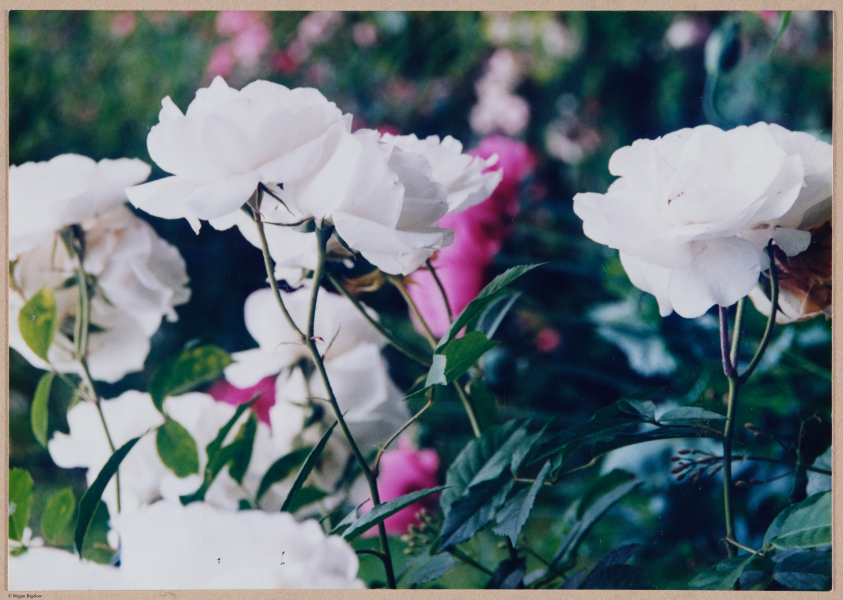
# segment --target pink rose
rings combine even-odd
[[[511,230],[512,224],[519,211],[518,190],[520,183],[534,168],[535,160],[525,143],[500,136],[492,136],[484,139],[470,154],[484,158],[498,154],[498,163],[486,171],[503,169],[503,178],[491,196],[484,201],[463,211],[445,215],[437,224],[455,230],[454,244],[440,250],[433,263],[455,316],[481,291],[488,281],[486,272]],[[442,297],[431,274],[425,269],[420,269],[411,275],[416,284],[409,286],[409,292],[426,322],[436,336],[442,336],[450,324]]]
[[[206,70],[206,75],[210,80],[218,76],[225,78],[231,72],[237,61],[235,56],[229,43],[224,43],[216,47],[210,57]]]
[[[440,462],[437,452],[431,448],[420,450],[414,448],[406,437],[398,439],[398,448],[385,451],[379,463],[378,490],[383,503],[413,492],[438,486],[437,472]],[[387,518],[384,522],[387,533],[391,535],[400,535],[406,532],[410,526],[419,523],[415,515],[422,509],[433,510],[437,503],[438,494],[432,494]],[[364,535],[372,536],[377,534],[377,528],[375,526]],[[368,512],[371,508],[371,502],[361,507],[361,512]]]
[[[237,406],[248,402],[258,393],[263,393],[252,407],[259,420],[271,426],[269,412],[276,402],[275,389],[276,377],[266,377],[252,387],[244,388],[239,388],[222,379],[213,384],[208,392],[217,402],[222,402]]]
[[[250,11],[220,11],[217,15],[215,26],[217,31],[220,35],[233,35],[240,32],[261,20],[261,13]]]

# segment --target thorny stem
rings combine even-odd
[[[440,292],[446,309],[449,322],[453,322],[453,313],[445,290],[443,284],[442,284],[430,259],[427,259],[426,265],[434,280]]]
[[[378,451],[371,470],[377,475],[378,472],[379,462],[384,452],[398,436],[402,433],[424,413],[432,406],[434,401],[435,387],[430,389],[428,401],[424,407],[423,407],[393,434],[389,439]]]
[[[734,516],[732,504],[732,450],[738,391],[741,385],[746,382],[760,362],[771,338],[778,306],[778,286],[773,243],[771,239],[766,249],[770,260],[769,272],[771,283],[771,310],[761,342],[753,358],[743,374],[738,374],[735,363],[740,343],[744,304],[743,299],[739,302],[733,335],[733,345],[729,348],[727,309],[720,306],[720,321],[721,351],[724,370],[729,382],[726,422],[723,435],[724,511],[726,526],[726,539],[735,540],[734,525]],[[728,545],[727,550],[730,558],[737,555],[734,545]],[[735,589],[740,589],[739,582],[735,582]]]
[[[82,378],[95,405],[103,427],[110,450],[113,455],[116,449],[104,416],[100,398],[96,390],[88,365],[87,361],[91,308],[87,280],[87,274],[84,268],[83,259],[77,246],[75,236],[71,233],[61,235],[69,254],[77,261],[76,273],[78,294],[77,307],[77,313],[74,326],[74,341],[76,358],[82,368]],[[116,507],[118,514],[121,510],[120,491],[120,478],[119,468],[115,474]]]
[[[438,342],[421,314],[417,306],[408,292],[402,277],[394,275],[388,275],[387,278],[397,289],[422,327],[426,338],[433,349],[436,349]]]
[[[367,321],[380,333],[385,337],[390,344],[407,357],[419,364],[425,367],[429,368],[432,363],[429,359],[419,354],[398,340],[393,333],[372,317],[364,308],[358,299],[354,297],[342,283],[334,276],[330,273],[325,273],[328,279],[340,293],[350,300]]]
[[[315,232],[317,238],[318,258],[317,265],[313,278],[312,291],[308,321],[307,336],[305,341],[318,371],[337,419],[352,451],[368,483],[374,508],[381,503],[377,486],[377,480],[353,438],[340,409],[326,371],[323,359],[318,350],[314,335],[315,311],[319,289],[324,272],[326,256],[326,247],[331,231],[317,228]],[[392,590],[397,588],[385,527],[382,521],[377,526],[380,540],[381,551],[388,584]]]
[[[250,199],[248,203],[252,211],[252,215],[257,227],[261,243],[265,266],[269,280],[270,285],[274,293],[277,302],[285,319],[291,328],[297,335],[302,343],[305,343],[305,336],[293,320],[286,307],[280,293],[272,264],[271,258],[265,233],[264,226],[258,204],[258,191],[256,191]]]

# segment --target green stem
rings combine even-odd
[[[319,289],[324,272],[326,257],[326,246],[331,234],[330,230],[321,229],[317,227],[315,233],[317,237],[318,259],[313,279],[306,343],[320,376],[337,419],[349,445],[368,483],[374,508],[381,504],[376,478],[354,440],[342,414],[327,374],[323,359],[316,346],[314,335],[315,311]],[[381,550],[388,584],[391,589],[397,589],[393,566],[384,523],[380,522],[378,528]]]
[[[433,349],[436,349],[438,342],[420,312],[417,306],[409,294],[401,276],[387,275],[387,279],[395,286],[422,327],[426,338]]]
[[[274,293],[277,302],[285,319],[291,328],[297,335],[302,343],[305,343],[305,337],[300,328],[295,324],[284,303],[278,287],[274,271],[265,233],[264,226],[258,204],[258,191],[249,199],[249,205],[252,210],[252,215],[257,227],[261,242],[261,246],[264,259],[265,267],[269,280],[270,285]]]
[[[743,321],[745,310],[746,297],[742,297],[737,303],[736,314],[733,332],[733,337],[730,355],[730,360],[735,369],[738,370],[738,358],[743,332]]]
[[[778,294],[779,290],[772,241],[767,249],[770,260],[770,265],[771,299],[771,306],[769,318],[760,344],[752,360],[745,371],[739,377],[739,384],[745,383],[754,371],[760,362],[771,339],[775,323],[778,306]]]
[[[478,562],[468,555],[459,550],[455,548],[450,548],[446,551],[448,552],[461,561],[483,572],[488,575],[493,575],[493,571],[492,571]]]
[[[378,451],[371,470],[376,474],[378,473],[379,462],[386,449],[390,446],[392,442],[433,405],[434,400],[435,386],[430,391],[430,396],[425,406],[423,407],[393,434],[389,439]]]
[[[419,354],[398,340],[393,333],[372,317],[365,309],[358,299],[354,297],[340,281],[330,273],[325,273],[328,279],[340,293],[353,303],[354,305],[363,316],[379,333],[385,337],[390,344],[407,357],[426,368],[431,367],[431,361],[427,358]]]
[[[737,548],[742,549],[752,554],[759,554],[759,551],[754,550],[750,548],[739,543],[733,539],[727,537],[722,540],[727,543],[727,547],[729,546],[733,546]]]
[[[723,464],[724,482],[723,486],[724,494],[724,509],[726,525],[726,537],[734,540],[734,518],[731,493],[732,489],[732,443],[734,431],[734,416],[737,397],[738,385],[735,378],[729,377],[729,388],[726,423],[723,436],[724,460]],[[736,549],[732,546],[726,546],[730,558],[736,556]]]
[[[428,258],[426,265],[432,276],[441,294],[447,313],[449,323],[453,321],[453,313],[443,285],[437,274],[432,262]]]
[[[469,419],[473,432],[476,437],[480,437],[482,432],[479,423],[473,404],[466,394],[461,385],[456,380],[451,384],[456,391],[463,405]]]
[[[83,369],[83,378],[92,396],[104,430],[110,450],[112,454],[116,451],[116,448],[109,431],[102,408],[100,398],[96,391],[93,380],[90,374],[86,358],[82,358],[80,362]],[[116,508],[118,513],[121,511],[120,472],[119,474],[119,467],[115,475]]]

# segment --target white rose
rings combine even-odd
[[[705,313],[712,305],[729,306],[750,292],[757,283],[760,272],[770,265],[764,248],[771,238],[788,257],[804,251],[810,243],[810,233],[796,228],[815,211],[823,212],[829,198],[822,183],[824,167],[830,160],[831,146],[818,142],[807,144],[806,134],[793,134],[776,125],[758,124],[726,131],[708,125],[677,131],[656,140],[640,140],[615,152],[609,162],[610,173],[621,177],[612,184],[606,194],[576,194],[573,208],[583,221],[584,232],[591,239],[620,250],[620,258],[633,284],[657,297],[663,317],[674,311],[684,317],[695,318]]]
[[[9,556],[8,561],[9,574],[8,587],[9,591],[20,591],[43,590],[51,591],[70,590],[119,590],[136,589],[135,584],[127,579],[119,568],[105,565],[83,559],[71,552],[55,548],[30,548],[26,552],[18,556]]]
[[[185,217],[198,232],[199,221],[219,218],[236,211],[248,200],[259,184],[292,183],[309,173],[319,162],[330,158],[336,150],[337,143],[350,129],[350,115],[343,116],[340,110],[315,89],[305,88],[291,89],[265,81],[255,81],[239,91],[228,87],[223,78],[217,77],[208,88],[200,88],[184,115],[168,96],[163,101],[159,124],[153,127],[147,139],[150,156],[161,168],[173,176],[125,190],[129,199],[137,207],[156,216],[172,219]]]
[[[260,511],[223,511],[207,503],[197,502],[184,506],[176,502],[161,501],[137,511],[122,513],[114,522],[121,535],[121,573],[141,589],[328,589],[364,588],[362,582],[356,578],[359,562],[354,550],[339,536],[326,536],[316,520],[298,522],[288,513],[271,513]]]
[[[449,135],[440,141],[439,136],[429,136],[423,140],[418,139],[414,134],[398,136],[385,134],[379,139],[382,144],[393,145],[405,151],[423,155],[431,163],[433,180],[445,186],[448,195],[447,200],[449,213],[464,210],[485,200],[493,193],[503,176],[503,171],[499,169],[495,171],[484,173],[486,169],[495,165],[498,159],[497,155],[485,159],[462,153],[463,145],[458,141]]]
[[[216,401],[208,394],[192,393],[166,399],[163,408],[166,415],[180,424],[190,433],[198,446],[199,472],[180,479],[161,461],[156,444],[156,429],[165,422],[164,416],[156,409],[149,394],[131,390],[118,397],[101,403],[105,419],[115,446],[119,447],[135,437],[142,436],[120,465],[121,503],[123,510],[135,508],[162,498],[177,502],[180,496],[193,493],[200,487],[207,460],[206,446],[217,437],[219,431],[234,415],[236,407]],[[47,445],[54,462],[62,468],[87,468],[87,481],[91,484],[112,454],[96,407],[91,402],[81,402],[68,411],[69,434],[57,432]],[[273,462],[292,450],[295,433],[280,427],[271,432],[266,424],[259,420],[250,462],[242,484],[233,479],[225,468],[220,472],[206,493],[206,501],[222,508],[236,511],[241,498],[254,498],[262,478]],[[265,496],[261,504],[278,510],[290,486],[278,486]],[[111,480],[102,496],[112,516],[117,514],[115,481]],[[223,443],[230,444],[249,415],[248,410],[232,428]]]
[[[365,319],[348,299],[342,296],[322,291],[318,296],[314,332],[320,352],[324,353],[325,366],[339,405],[356,440],[362,446],[369,446],[386,439],[410,417],[402,395],[389,378],[386,363],[379,351],[387,342]],[[296,377],[288,380],[286,371],[298,361],[311,356],[284,320],[271,289],[262,289],[251,294],[245,304],[246,327],[260,348],[234,353],[235,363],[226,368],[225,376],[236,387],[251,387],[265,377],[281,374],[276,393],[276,408],[282,403],[304,403],[312,396],[324,398],[326,393],[318,373],[314,373],[306,385],[303,380],[296,386]],[[310,297],[310,288],[303,287],[295,292],[284,295],[286,307],[299,328],[305,326]],[[376,318],[375,313],[367,308],[368,313]],[[270,411],[274,431],[274,416]]]
[[[9,230],[10,260],[44,242],[52,233],[65,226],[80,222],[117,206],[125,200],[124,188],[142,182],[149,176],[151,167],[140,160],[132,159],[102,160],[98,163],[90,158],[73,154],[64,154],[45,162],[29,162],[19,166],[11,165],[9,171]]]
[[[105,213],[80,222],[85,241],[83,267],[96,283],[91,300],[91,322],[93,327],[89,335],[88,361],[92,376],[101,381],[116,382],[129,372],[141,370],[150,348],[149,339],[159,327],[163,316],[172,321],[178,319],[173,307],[187,302],[190,297],[185,264],[177,249],[160,238],[149,224],[137,217],[125,206],[119,206]],[[27,299],[44,287],[54,288],[59,328],[47,355],[53,367],[62,372],[80,372],[81,368],[75,359],[72,337],[77,308],[78,289],[72,281],[77,266],[56,234],[52,235],[38,246],[19,256],[13,266],[10,290],[10,346],[18,351],[31,363],[40,368],[47,368],[47,364],[33,353],[23,340],[18,327],[18,314]]]
[[[328,152],[310,174],[294,182],[270,188],[281,202],[266,194],[261,207],[270,253],[280,268],[314,269],[317,261],[315,236],[301,233],[273,223],[293,224],[313,218],[319,226],[334,225],[338,236],[351,248],[383,271],[394,274],[407,274],[418,268],[437,250],[452,243],[454,231],[437,227],[436,223],[449,209],[447,188],[435,179],[433,168],[426,156],[414,151],[405,151],[393,144],[380,143],[376,131],[362,130],[354,134],[337,133]],[[236,224],[253,245],[260,246],[254,223],[244,214],[234,213],[210,222],[213,226],[223,230]],[[473,193],[471,186],[455,182],[454,201]],[[340,243],[333,241],[332,251],[341,253]],[[288,271],[280,270],[278,275],[289,275]]]

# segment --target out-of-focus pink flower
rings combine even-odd
[[[298,30],[298,39],[308,44],[318,43],[328,41],[335,32],[344,19],[344,15],[340,12],[336,11],[314,11],[309,14],[299,23]]]
[[[136,16],[134,12],[120,12],[115,14],[112,18],[109,28],[111,35],[117,38],[124,38],[133,32],[136,26]]]
[[[241,65],[251,67],[257,64],[259,58],[267,48],[271,39],[271,34],[269,29],[265,23],[261,22],[257,22],[238,33],[232,41],[232,52]]]
[[[414,448],[405,436],[398,439],[398,449],[384,451],[379,464],[378,489],[382,503],[413,492],[438,486],[437,472],[440,460],[436,451],[430,448],[421,450]],[[418,523],[416,515],[422,509],[432,509],[436,506],[438,494],[432,494],[389,517],[384,521],[386,532],[391,535],[400,535],[406,532],[411,525]],[[361,508],[362,513],[371,510],[371,502]],[[369,536],[376,535],[377,529],[373,527],[365,535]]]
[[[206,75],[212,79],[218,76],[227,77],[236,64],[237,60],[229,43],[225,43],[216,47],[212,53],[206,69]]]
[[[521,182],[535,166],[535,158],[523,142],[500,136],[485,138],[470,154],[486,159],[497,153],[498,163],[486,171],[503,169],[503,178],[494,192],[488,199],[466,210],[445,215],[437,224],[455,230],[454,244],[440,250],[432,262],[445,291],[455,317],[479,293],[488,281],[486,271],[511,230],[512,223],[519,212],[517,192]],[[430,272],[421,268],[411,276],[416,285],[409,286],[408,290],[426,322],[436,336],[442,336],[450,324],[441,294]]]
[[[271,63],[276,71],[288,76],[295,74],[298,70],[300,64],[299,61],[293,53],[288,51],[277,52],[272,58]]]
[[[254,386],[246,388],[239,388],[222,379],[213,384],[208,392],[217,402],[223,402],[234,406],[249,402],[256,394],[261,393],[260,397],[252,407],[259,420],[271,426],[269,414],[271,408],[276,404],[276,377],[266,377]]]
[[[555,328],[548,326],[539,330],[534,339],[535,347],[541,352],[546,353],[550,353],[557,349],[561,342],[561,337],[559,333]]]
[[[352,34],[353,39],[358,46],[366,48],[373,46],[377,41],[377,28],[372,24],[368,22],[359,22],[353,27]]]
[[[216,23],[216,29],[219,34],[228,36],[237,34],[261,20],[261,13],[250,11],[221,11],[217,14]]]

